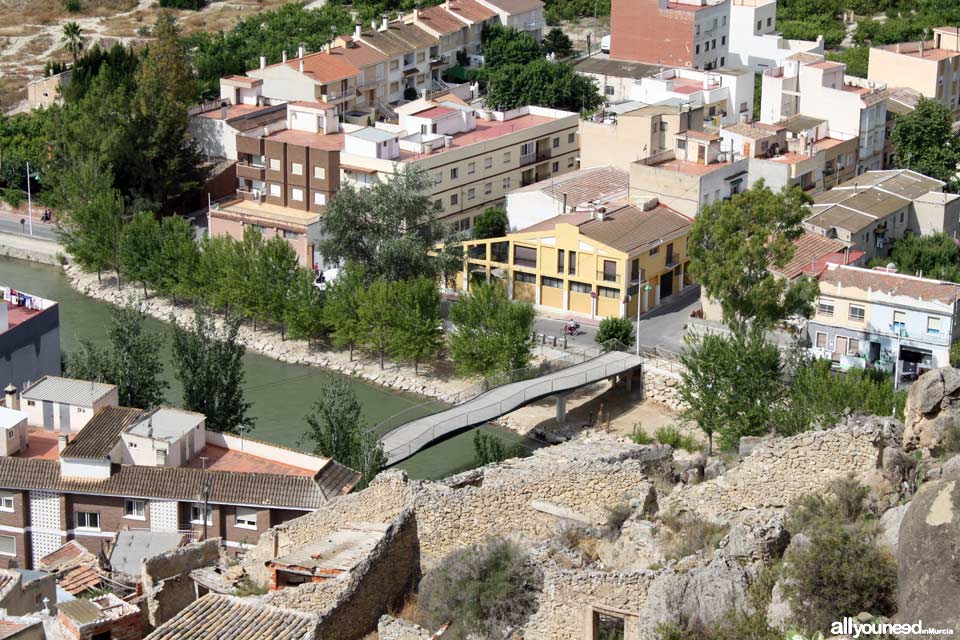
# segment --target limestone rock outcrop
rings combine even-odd
[[[903,442],[903,449],[907,451],[919,450],[937,456],[942,450],[943,440],[947,430],[953,428],[960,418],[960,370],[949,367],[929,371],[920,376],[910,389],[906,400]]]

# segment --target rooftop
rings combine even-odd
[[[830,69],[834,69],[847,66],[843,63],[827,60],[823,60],[818,62],[812,63],[808,65],[811,68],[827,70]]]
[[[935,47],[936,43],[934,39],[927,41],[918,41],[892,44],[880,46],[879,48],[889,52],[893,52],[904,56],[921,59],[936,61],[945,60],[960,55],[959,51]],[[952,27],[936,29],[935,31],[940,31],[941,35],[954,36],[956,28]]]
[[[45,376],[29,386],[21,392],[21,397],[29,400],[58,402],[87,407],[92,407],[95,403],[114,390],[116,386],[111,384],[53,376]]]
[[[488,0],[489,3],[510,14],[517,14],[535,10],[544,7],[544,3],[540,0]]]
[[[129,434],[160,440],[174,441],[198,427],[204,422],[205,418],[204,414],[166,407],[160,407],[142,416],[132,425],[125,430]]]
[[[225,120],[246,115],[260,111],[265,108],[261,106],[245,104],[237,104],[235,105],[229,105],[224,108],[215,108],[198,114],[198,117],[217,120]]]
[[[313,476],[312,470],[293,466],[282,462],[256,456],[249,453],[207,444],[184,466],[189,468],[236,472],[246,472],[298,476]]]
[[[388,56],[395,56],[410,53],[417,49],[427,49],[439,43],[435,37],[420,27],[414,24],[407,24],[401,21],[393,21],[388,24],[388,28],[384,32],[377,29],[369,29],[362,32],[361,41],[366,43]]]
[[[806,52],[798,52],[786,57],[786,60],[791,60],[803,63],[815,63],[823,59],[822,55]]]
[[[15,410],[0,406],[0,430],[4,430],[15,427],[27,419],[27,414],[17,410]]]
[[[404,135],[400,132],[394,132],[374,127],[365,127],[348,134],[348,135],[371,142],[381,143]]]
[[[847,245],[838,239],[833,239],[813,233],[805,232],[794,241],[794,255],[783,267],[771,266],[772,271],[788,279],[792,279],[804,273],[821,258],[843,251]]]
[[[427,7],[419,10],[418,21],[425,27],[441,34],[450,34],[457,33],[466,26],[462,21],[439,5]]]
[[[890,295],[936,301],[952,304],[960,299],[960,284],[952,283],[885,271],[841,265],[833,268],[829,268],[820,275],[820,282],[844,287],[853,287],[865,291],[876,291]]]
[[[739,122],[728,126],[724,126],[722,130],[733,134],[738,135],[755,140],[775,136],[779,130],[784,127],[774,125],[761,125],[758,123],[741,123]]]
[[[786,129],[787,132],[798,134],[802,132],[816,127],[827,122],[826,119],[799,114],[783,120],[777,124]]]
[[[58,604],[58,613],[68,618],[78,627],[90,624],[113,620],[128,616],[139,615],[139,608],[122,600],[110,592],[102,596],[92,599],[78,599]]]
[[[595,57],[588,57],[575,64],[575,69],[579,72],[584,73],[637,79],[654,75],[661,70],[662,66],[637,62]]]
[[[733,163],[729,162],[718,162],[707,164],[673,158],[656,164],[648,165],[657,169],[673,171],[692,177],[699,177],[729,166]]]
[[[141,572],[141,565],[144,560],[163,553],[177,549],[186,541],[185,534],[175,531],[129,530],[121,530],[117,534],[110,552],[109,562],[112,571],[139,576]]]
[[[146,636],[145,640],[222,640],[229,638],[240,640],[316,640],[316,618],[305,613],[265,605],[254,599],[221,595],[210,593],[195,601]]]
[[[6,305],[7,309],[7,314],[8,324],[6,330],[9,330],[27,321],[31,318],[41,313],[41,311],[36,309],[31,309],[23,306],[13,305],[8,302],[2,301],[0,304]],[[2,326],[0,326],[0,333],[3,333]]]
[[[384,63],[388,60],[386,56],[369,45],[362,42],[351,39],[347,46],[333,48],[329,51],[331,56],[340,56],[354,66],[358,68],[362,68],[378,64]]]
[[[814,213],[804,221],[809,224],[825,229],[840,228],[855,233],[876,222],[877,218],[839,206],[830,206]]]
[[[300,61],[303,61],[303,74],[318,83],[327,83],[359,75],[360,69],[350,62],[350,60],[337,49],[333,49],[330,54],[324,51],[306,54],[302,59],[298,58],[288,59],[286,63],[280,63],[268,66],[267,69],[273,68],[284,65],[299,72]],[[248,73],[258,73],[260,69],[255,69]]]
[[[265,202],[259,202],[248,200],[236,200],[224,203],[209,212],[214,217],[221,216],[228,218],[234,217],[243,220],[262,220],[272,224],[285,224],[301,230],[305,227],[319,222],[321,215],[317,213],[272,204]]]
[[[119,439],[121,433],[136,421],[142,413],[142,409],[111,406],[104,406],[98,410],[80,432],[75,435],[72,440],[61,453],[61,458],[102,459],[107,457]]]
[[[510,120],[500,121],[496,120],[486,121],[477,118],[476,123],[476,129],[453,135],[451,144],[437,149],[432,155],[452,149],[456,149],[527,129],[535,126],[555,121],[553,117],[528,114]],[[404,150],[400,151],[400,161],[407,162],[415,161],[427,155]]]
[[[890,170],[869,171],[848,180],[833,189],[850,189],[854,191],[858,191],[866,187],[875,187],[911,200],[932,191],[940,191],[945,184],[941,181],[908,169],[894,169]]]
[[[437,118],[449,115],[456,112],[451,108],[440,106],[435,106],[416,113],[411,115],[422,118]]]
[[[683,11],[694,12],[706,9],[711,5],[704,4],[694,5],[675,2],[667,2],[667,8],[669,9]]]
[[[449,11],[454,14],[471,23],[492,18],[496,16],[496,12],[475,0],[450,0],[449,5]]]
[[[284,142],[292,144],[316,149],[333,151],[338,150],[342,150],[344,146],[344,133],[339,133],[323,134],[286,128],[272,133],[264,138],[266,140]]]
[[[895,87],[888,90],[887,95],[887,106],[888,110],[898,115],[902,115],[912,112],[916,107],[922,97],[921,93],[909,87]]]
[[[577,170],[557,177],[553,177],[512,191],[511,194],[541,191],[557,201],[561,201],[566,193],[568,207],[575,207],[582,204],[594,201],[604,202],[626,198],[629,179],[628,171],[612,166],[604,166]]]
[[[272,564],[277,565],[314,576],[334,576],[349,571],[366,558],[378,543],[382,540],[389,525],[361,523],[333,532],[317,542],[272,560]]]
[[[25,458],[59,461],[58,438],[58,432],[41,428],[34,428],[30,427],[28,430],[29,441],[27,446],[16,453],[15,456]]]

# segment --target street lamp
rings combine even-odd
[[[637,299],[637,307],[635,329],[636,332],[635,337],[635,353],[639,358],[640,336],[640,324],[639,326],[641,311],[641,306],[640,291],[643,291],[645,296],[652,288],[648,281],[642,288],[638,284]],[[630,295],[628,294],[627,300],[629,301]]]

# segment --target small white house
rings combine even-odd
[[[28,422],[30,426],[59,431],[65,433],[75,433],[82,429],[98,410],[105,406],[118,406],[118,391],[116,385],[52,376],[46,376],[25,389],[20,396],[20,408],[28,417]]]
[[[148,466],[180,467],[186,463],[206,445],[205,418],[203,414],[165,407],[161,407],[142,416],[121,434],[122,448],[121,463]]]
[[[11,456],[28,445],[28,429],[27,424],[28,420],[27,413],[4,407],[0,407],[0,456]]]

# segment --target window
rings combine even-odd
[[[529,247],[518,245],[514,245],[514,264],[521,266],[535,268],[537,263],[537,249],[534,247]]]
[[[502,182],[503,188],[505,191],[510,189],[511,182],[511,178],[508,176],[509,177],[504,177]]]
[[[475,162],[472,162],[468,163],[468,175],[472,175],[475,174],[476,170],[476,164]]]
[[[554,161],[551,166],[552,173],[553,172],[558,172],[559,170],[559,161]]]
[[[575,143],[576,135],[575,133],[569,133],[567,137],[568,143],[569,144],[573,144]]]
[[[865,308],[861,306],[850,304],[848,312],[848,319],[855,322],[863,322],[865,318]]]
[[[298,240],[304,237],[302,233],[295,232],[287,230],[283,230],[283,238],[290,240]]]
[[[484,169],[488,169],[492,168],[492,159],[491,157],[487,157],[484,161]]]
[[[657,255],[659,252],[659,246],[653,248],[649,251],[649,255],[652,256]]]
[[[847,351],[847,355],[852,356],[859,356],[859,339],[853,338],[849,338],[848,341]]]
[[[570,281],[570,292],[589,294],[592,292],[592,287],[588,284],[574,281]]]
[[[928,316],[927,321],[927,333],[933,335],[940,335],[941,319],[937,317]]]
[[[441,210],[443,209],[443,204],[441,199],[438,199],[434,201],[434,205],[436,209]]]
[[[14,536],[0,535],[0,555],[11,556],[16,556],[16,540]]]
[[[834,314],[834,304],[832,301],[820,300],[818,304],[817,314],[823,316],[828,317],[832,317]]]
[[[166,461],[167,451],[164,449],[156,449],[156,455],[155,459],[157,465],[162,466],[166,466]],[[256,225],[252,225],[253,229],[258,232],[262,232],[262,227]]]
[[[576,275],[577,255],[575,251],[570,251],[568,258],[568,275]]]
[[[818,349],[827,349],[828,345],[827,334],[823,332],[816,332],[815,344]]]
[[[726,36],[722,36],[721,39],[721,45],[725,45],[726,43]]]
[[[36,405],[35,401],[31,400],[28,400],[26,405],[32,407]]]
[[[476,193],[474,188],[470,188],[467,192],[467,196],[468,200],[474,200],[476,196]]]
[[[772,25],[772,17],[767,17],[766,22],[766,23],[768,27]]]
[[[536,282],[536,278],[534,274],[526,273],[527,272],[514,271],[514,281],[517,282],[534,284]]]
[[[615,282],[617,281],[617,266],[615,261],[609,260],[603,260],[602,269],[602,277],[604,281]]]
[[[314,166],[314,179],[326,180],[326,175],[325,168],[320,166]]]
[[[326,205],[326,194],[318,192],[314,192],[313,199],[315,205],[324,206]]]
[[[893,318],[893,327],[894,333],[902,334],[905,332],[906,320],[906,312],[902,311],[894,311]]]
[[[491,182],[487,182],[484,186],[484,195],[488,195],[492,193],[492,184]]]
[[[191,504],[190,517],[190,524],[204,524],[204,520],[203,516],[204,512],[204,505],[200,503]],[[212,508],[208,505],[205,510],[206,514],[205,523],[209,526],[213,524],[212,515]]]
[[[269,192],[270,196],[275,197],[281,197],[281,188],[279,184],[273,183],[269,183]]]
[[[0,491],[0,511],[7,512],[14,512],[14,492]]]
[[[511,162],[511,153],[506,151],[503,155],[503,162],[506,164]]]
[[[563,273],[565,264],[565,251],[562,249],[557,249],[557,273]]]
[[[100,531],[100,515],[96,512],[77,512],[75,515],[77,529],[93,530]]]
[[[721,56],[720,59],[720,65],[721,67],[725,65],[725,57]]]
[[[574,167],[575,163],[575,158],[572,156],[567,158],[567,167],[570,168]]]
[[[607,96],[611,96],[615,95],[615,87],[614,87],[610,85],[605,85],[604,88],[604,94]]]
[[[303,167],[302,163],[292,162],[291,165],[291,174],[299,176],[303,174]]]
[[[257,529],[257,513],[256,509],[245,507],[236,507],[236,525],[238,528]]]
[[[552,148],[559,148],[560,144],[560,138],[555,136],[552,140]]]
[[[695,54],[699,54],[700,52],[700,46],[701,45],[697,44],[695,46]]]
[[[145,501],[136,499],[124,499],[124,518],[141,520],[145,520]]]
[[[613,298],[620,298],[620,290],[618,289],[600,286],[598,289],[598,294],[600,297]]]
[[[450,180],[454,180],[458,179],[459,175],[459,169],[455,167],[450,169]]]
[[[454,223],[455,229],[458,232],[464,232],[468,231],[471,227],[471,221],[470,217],[466,217],[459,220]]]
[[[546,287],[557,288],[562,288],[563,282],[561,279],[549,277],[542,277],[542,285]]]
[[[705,52],[710,50],[710,42],[708,41],[707,40],[704,44],[704,50]]]
[[[756,27],[758,31],[761,30],[762,26],[762,21],[758,21],[757,23],[757,27]]]
[[[390,70],[392,71],[396,71],[399,69],[400,59],[398,58],[390,61]]]
[[[304,198],[304,193],[302,189],[298,188],[291,188],[291,200],[298,202],[302,202]]]
[[[442,183],[443,179],[443,175],[441,171],[437,171],[434,175],[434,185],[438,185]]]
[[[450,204],[451,206],[455,206],[459,204],[459,195],[457,194],[452,194],[450,197]]]
[[[686,150],[687,146],[687,141],[685,140],[677,140],[676,145],[677,145],[677,149],[682,150]]]

